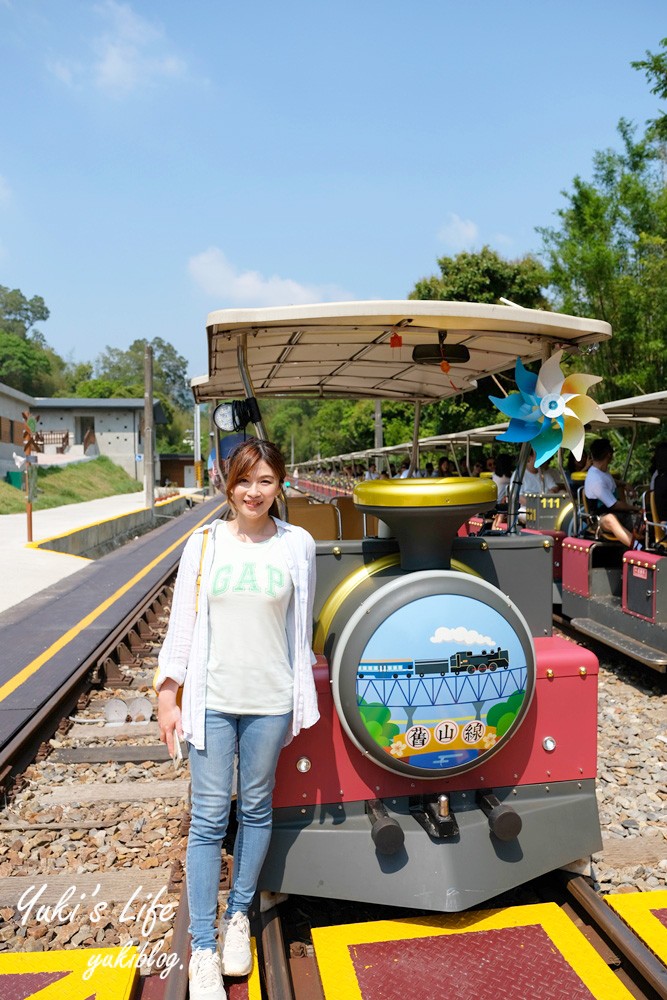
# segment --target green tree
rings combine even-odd
[[[633,126],[622,119],[618,128],[623,149],[595,152],[591,181],[575,176],[571,192],[564,192],[567,204],[557,212],[560,226],[540,229],[557,307],[570,314],[592,316],[609,322],[614,330],[612,339],[587,356],[581,366],[604,377],[598,398],[609,399],[664,389],[667,367],[667,192],[662,175],[661,150],[649,137],[635,141]]]
[[[466,301],[484,303],[498,303],[502,297],[522,306],[532,308],[549,308],[543,290],[548,282],[548,275],[542,264],[530,254],[516,260],[507,260],[485,245],[480,252],[464,252],[452,257],[443,256],[437,260],[441,275],[434,275],[419,280],[410,294],[409,298],[451,301]]]
[[[313,416],[318,404],[313,400],[275,399],[261,399],[259,403],[268,436],[280,449],[288,462],[291,458],[293,444],[295,461],[299,462],[313,456],[317,451],[317,440],[312,421]]]
[[[452,257],[442,256],[437,262],[441,273],[417,281],[409,298],[451,301],[463,301],[496,304],[503,298],[526,308],[550,308],[545,292],[549,282],[549,271],[531,254],[515,260],[507,260],[487,245],[478,252],[464,252]],[[498,412],[489,401],[488,396],[497,391],[497,386],[488,384],[488,379],[475,390],[447,400],[430,404],[424,408],[420,424],[422,436],[450,433],[466,428],[477,427],[499,422]],[[390,424],[384,440],[387,444],[400,443],[412,437],[412,423],[402,420],[395,430],[404,435],[395,441],[391,439],[396,435]]]
[[[36,295],[29,299],[18,289],[11,289],[0,285],[0,381],[22,392],[35,395],[49,394],[53,386],[52,369],[61,360],[56,353],[49,348],[42,333],[34,325],[49,318],[49,311],[41,297]]]
[[[177,409],[193,408],[193,399],[187,378],[187,360],[177,352],[173,346],[158,336],[149,341],[144,338],[133,341],[127,350],[108,346],[95,360],[94,371],[96,377],[130,385],[136,384],[138,379],[143,388],[144,355],[146,346],[150,344],[153,350],[153,376],[155,393],[164,395]]]
[[[663,38],[659,43],[662,50],[656,54],[646,50],[646,59],[632,62],[632,67],[639,70],[644,70],[648,82],[652,84],[651,92],[663,100],[667,100],[667,38]],[[647,122],[649,127],[648,136],[659,140],[663,142],[667,141],[667,113],[661,112],[658,117]]]
[[[143,385],[139,383],[129,384],[119,380],[110,378],[91,378],[79,383],[76,387],[74,394],[76,398],[127,398],[138,399],[143,397]]]
[[[48,383],[51,367],[48,355],[43,348],[17,335],[0,330],[0,381],[19,391],[32,395],[45,395],[45,388]]]
[[[24,340],[36,335],[38,340],[41,336],[34,328],[35,323],[46,321],[50,314],[41,296],[34,296],[29,300],[19,289],[11,289],[0,285],[0,329],[6,333],[14,335]]]

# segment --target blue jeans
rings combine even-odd
[[[259,874],[269,846],[272,824],[272,795],[278,758],[291,723],[292,713],[276,716],[232,716],[206,709],[205,750],[189,748],[192,800],[192,815],[186,855],[187,883],[192,947],[215,949],[218,888],[220,879],[222,842],[226,834],[231,803],[234,757],[238,746],[237,833],[234,849],[234,877],[227,910],[230,915],[238,911],[247,913],[255,893]]]

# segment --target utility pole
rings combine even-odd
[[[200,407],[199,403],[195,403],[194,408],[194,452],[195,480],[196,486],[200,489],[203,485],[203,467],[201,451],[201,430]]]
[[[153,431],[154,424],[153,403],[153,355],[151,345],[147,344],[145,348],[144,365],[144,471],[145,493],[145,507],[151,511],[151,516],[154,516],[154,454]]]
[[[383,434],[382,411],[382,404],[381,400],[376,400],[374,406],[374,447],[380,450],[383,446]]]
[[[32,459],[33,452],[38,451],[37,428],[38,415],[31,415],[29,411],[23,411],[22,415],[24,420],[23,439],[23,447],[25,459],[20,467],[23,472],[26,497],[27,541],[32,543],[33,537],[32,513],[33,507],[33,502],[36,497],[37,489],[37,468]]]

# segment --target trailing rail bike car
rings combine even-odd
[[[662,673],[667,672],[667,549],[663,544],[664,530],[652,508],[647,469],[647,481],[643,501],[643,550],[629,550],[602,531],[594,518],[587,518],[583,512],[579,519],[580,531],[564,539],[562,545],[562,616],[574,630]],[[602,408],[616,426],[628,426],[635,432],[639,424],[653,424],[656,429],[667,419],[667,391],[605,403]],[[623,477],[627,474],[629,455]]]
[[[357,483],[352,503],[374,534],[340,532],[341,520],[321,519],[333,527],[329,538],[317,533],[317,585],[313,613],[320,720],[283,749],[277,774],[271,847],[260,880],[261,889],[459,912],[600,848],[601,842],[595,792],[597,697],[597,661],[589,651],[552,633],[552,551],[541,535],[462,536],[458,531],[473,514],[494,507],[497,492],[491,479],[456,478],[380,480]],[[193,383],[196,400],[226,401],[243,396],[257,434],[264,437],[260,398],[271,395],[395,399],[420,403],[458,395],[485,375],[511,368],[517,357],[535,361],[557,347],[578,347],[610,336],[606,323],[525,309],[464,303],[402,301],[349,303],[215,312],[208,319],[209,376]],[[307,504],[288,505],[287,517],[298,523]]]

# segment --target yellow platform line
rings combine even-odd
[[[151,562],[142,568],[139,572],[61,636],[42,653],[23,668],[0,688],[0,702],[2,702],[30,677],[36,673],[57,653],[77,637],[80,631],[90,625],[118,600],[157,566],[199,527],[209,521],[211,517],[225,506],[226,501],[211,511]]]
[[[89,522],[67,530],[58,534],[34,541],[27,542],[25,547],[28,548],[38,549],[42,546],[50,542],[61,539],[104,524],[108,524],[114,521],[119,521],[132,516],[134,514],[140,513],[149,509],[145,506],[139,506],[110,518],[104,518]],[[168,503],[173,502],[175,498],[168,498],[167,500],[161,501],[156,501],[155,506],[164,506]]]
[[[648,892],[606,895],[605,900],[656,955],[663,963],[667,963],[667,929],[651,911],[661,909],[667,909],[667,890],[656,890]]]
[[[534,925],[540,925],[582,982],[598,1000],[631,1000],[632,995],[620,982],[569,918],[553,902],[497,910],[475,911],[452,915],[438,915],[400,920],[342,925],[338,927],[314,928],[312,933],[319,970],[327,1000],[363,1000],[354,968],[350,951],[355,945],[485,931]]]

